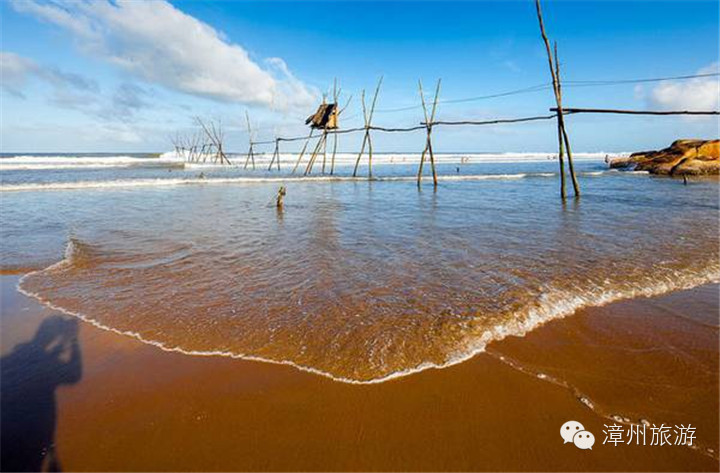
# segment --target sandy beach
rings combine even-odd
[[[260,471],[447,471],[712,471],[720,473],[720,59],[718,1],[350,1],[6,0],[0,8],[0,471]]]
[[[547,324],[524,337],[511,337],[489,346],[488,351],[462,364],[440,370],[432,370],[374,385],[349,385],[284,366],[217,357],[199,357],[168,352],[79,322],[80,378],[55,388],[57,426],[53,441],[57,463],[66,471],[394,470],[469,470],[718,471],[718,286],[711,285],[652,298],[623,301],[583,311]],[[2,276],[2,348],[4,373],[11,359],[32,379],[43,367],[10,355],[19,343],[31,341],[42,321],[60,315],[16,292],[17,276]],[[629,445],[603,445],[605,425],[615,424],[614,416],[620,421],[696,425],[696,448],[673,445]],[[581,450],[561,441],[559,427],[570,419],[579,421],[597,438],[593,450]],[[52,430],[51,423],[24,422],[41,430]],[[3,396],[18,397],[4,378]],[[22,392],[19,399],[33,400],[34,392]],[[42,461],[42,451],[26,461]],[[47,416],[37,411],[26,415]]]

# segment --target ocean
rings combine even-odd
[[[438,154],[439,187],[433,189],[428,162],[421,188],[415,182],[418,154],[375,154],[372,180],[367,180],[367,157],[362,158],[358,179],[351,178],[356,154],[339,154],[330,177],[331,162],[318,159],[310,176],[303,178],[304,163],[292,174],[297,155],[281,154],[281,170],[268,170],[270,154],[258,157],[255,170],[244,168],[245,156],[230,155],[235,165],[186,164],[174,153],[130,155],[106,154],[3,155],[0,159],[0,271],[22,275],[19,289],[44,303],[102,327],[169,350],[195,355],[215,355],[282,363],[347,383],[373,383],[461,362],[484,350],[491,341],[524,334],[548,320],[568,316],[579,308],[637,296],[660,294],[720,280],[718,181],[710,179],[679,180],[607,169],[603,153],[577,153],[575,163],[582,190],[581,198],[559,199],[558,164],[551,153]],[[287,188],[284,210],[275,209],[274,198],[281,184]]]

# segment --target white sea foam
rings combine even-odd
[[[268,177],[186,178],[138,179],[114,180],[37,183],[7,184],[0,185],[0,192],[45,191],[68,190],[97,189],[138,188],[192,185],[245,184],[261,183],[316,182],[368,181],[369,180],[381,182],[408,182],[417,180],[416,176],[376,177],[369,179],[365,177],[335,176],[278,176],[276,177]],[[486,174],[438,176],[438,180],[443,181],[511,180],[535,177],[553,177],[555,173],[516,173],[514,174]],[[424,176],[422,180],[430,180],[431,176]]]
[[[418,373],[430,369],[442,369],[462,363],[485,351],[486,347],[493,341],[499,341],[509,336],[523,336],[550,321],[571,315],[581,308],[593,306],[601,306],[615,301],[640,297],[650,297],[677,290],[685,290],[705,284],[720,282],[720,264],[713,264],[701,271],[677,271],[670,277],[647,279],[636,286],[616,289],[600,287],[578,293],[570,293],[566,291],[554,291],[549,287],[544,294],[535,304],[531,304],[514,318],[481,333],[472,335],[464,346],[460,347],[444,363],[424,362],[411,368],[394,372],[380,377],[367,380],[359,380],[337,376],[310,366],[302,365],[286,359],[274,359],[224,350],[207,351],[187,349],[180,346],[171,346],[161,341],[150,339],[135,331],[118,329],[94,319],[90,315],[68,310],[52,303],[39,294],[23,288],[23,283],[28,277],[45,272],[52,272],[73,264],[73,260],[79,254],[75,243],[71,238],[66,248],[64,259],[44,269],[28,273],[21,277],[17,285],[18,291],[50,308],[78,318],[98,328],[121,335],[127,336],[169,352],[176,352],[192,356],[217,356],[291,366],[299,370],[326,377],[335,381],[351,384],[376,384]]]
[[[155,166],[176,166],[184,164],[192,168],[213,168],[229,166],[209,162],[214,158],[208,155],[206,163],[187,163],[184,156],[173,151],[163,153],[157,158],[122,155],[112,156],[22,155],[0,158],[0,171],[65,169],[118,168],[144,165]],[[434,155],[437,164],[539,162],[557,159],[555,153],[519,152],[515,153],[439,153]],[[417,165],[421,153],[375,153],[373,157],[373,165],[393,164],[397,165],[408,164]],[[357,159],[357,153],[336,153],[335,166],[353,165]],[[573,154],[576,160],[601,160],[609,153],[599,152]],[[244,167],[247,160],[246,154],[231,154],[227,155],[232,163],[231,168]],[[255,155],[255,165],[261,169],[272,160],[272,151]],[[280,161],[285,164],[297,162],[298,153],[280,153]],[[331,154],[326,156],[326,166],[331,165]],[[612,153],[613,157],[624,156],[629,153]],[[316,167],[321,165],[321,158],[316,163]],[[303,159],[306,164],[308,158],[307,154]]]
[[[78,156],[52,155],[42,156],[21,155],[10,157],[0,158],[0,171],[31,170],[68,169],[81,169],[126,167],[147,165],[156,166],[175,166],[183,164],[176,156],[164,156],[157,158],[134,157],[125,155],[111,156]]]

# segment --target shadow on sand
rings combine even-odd
[[[82,373],[81,355],[77,337],[78,333],[78,323],[76,319],[59,316],[54,316],[43,320],[32,340],[18,345],[7,355],[0,360],[2,389],[0,418],[1,430],[0,468],[4,471],[62,471],[55,449],[54,440],[57,416],[56,391],[57,386],[76,383],[81,379]]]

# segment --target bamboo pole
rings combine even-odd
[[[274,165],[277,159],[277,169],[280,170],[279,146],[279,144],[280,138],[276,138],[275,141],[275,146],[272,158],[268,168],[268,172],[272,169],[273,163]]]
[[[337,150],[338,140],[338,134],[336,133],[334,134],[333,147],[331,159],[330,175],[334,175],[335,159]]]
[[[248,113],[246,109],[246,120],[248,129],[249,145],[248,155],[243,169],[247,169],[249,163],[251,160],[252,164],[253,170],[255,170],[255,163],[253,145],[253,138],[251,125]]]
[[[333,150],[331,160],[331,167],[330,174],[334,175],[335,159],[337,151],[338,141],[338,136],[339,132],[337,128],[333,132],[334,137]],[[349,105],[352,99],[352,94],[348,99],[344,107],[338,109],[337,114],[337,125],[339,128],[339,120],[341,115]],[[335,99],[336,106],[340,107],[339,106],[339,101],[340,91],[339,89],[337,95]]]
[[[563,108],[564,114],[592,113],[607,114],[619,114],[642,115],[720,115],[720,111],[646,111],[638,110],[616,109],[584,108]],[[550,108],[551,111],[556,111],[558,108]]]
[[[372,120],[374,113],[380,88],[384,77],[381,76],[376,87],[370,109],[368,112],[365,101],[365,94],[363,89],[362,96],[362,104],[365,127],[365,132],[361,149],[356,162],[353,174],[353,177],[356,177],[357,172],[360,160],[364,151],[366,143],[368,147],[368,177],[372,180],[372,145],[370,131],[372,128]]]
[[[452,126],[461,125],[481,125],[504,124],[526,122],[532,121],[553,119],[556,118],[556,113],[549,115],[527,117],[508,119],[502,119],[484,120],[480,121],[476,120],[452,121],[434,121],[434,125],[448,125]],[[553,108],[550,110],[554,111],[557,109]],[[567,108],[563,110],[567,113]],[[423,121],[422,125],[426,125]]]
[[[426,129],[431,126],[431,124],[427,112],[421,80],[418,80],[419,90],[424,116]],[[427,144],[427,137],[426,142],[422,153],[418,171],[417,182],[418,188],[421,185],[422,173],[426,154],[428,149]],[[429,137],[429,131],[428,134]]]
[[[562,147],[564,142],[566,149],[569,142],[566,138],[566,132],[565,130],[561,95],[557,73],[557,69],[553,63],[553,56],[545,29],[541,9],[540,0],[535,0],[537,15],[541,34],[546,50],[550,72],[551,72],[552,84],[557,107],[557,114],[559,149]],[[561,197],[566,198],[564,171],[561,178]],[[574,188],[575,196],[579,196],[579,187]],[[571,154],[568,148],[568,160],[571,161]],[[573,176],[573,182],[576,182],[576,178]],[[560,160],[560,150],[558,155]]]
[[[427,105],[425,99],[421,81],[418,81],[420,96],[425,120],[424,123],[427,133],[425,148],[422,153],[418,171],[417,182],[418,186],[421,185],[423,166],[426,155],[429,155],[430,159],[434,186],[437,187],[437,176],[432,145],[431,134],[437,107],[441,83],[441,79],[439,79],[436,88],[431,113],[428,115]]]
[[[306,151],[314,130],[311,128],[308,136],[302,148],[292,172],[294,175],[298,167],[301,162],[302,158]]]
[[[323,149],[323,155],[322,168],[321,172],[324,176],[325,173],[327,157],[327,137],[328,131],[327,124],[324,128],[324,133],[323,142],[324,142]],[[337,93],[338,95],[337,88],[337,78],[334,78],[333,87],[333,101],[335,109],[335,113],[337,113]]]
[[[382,75],[378,82],[374,95],[371,107],[369,114],[368,126],[371,126],[371,124],[374,113],[379,92],[383,79]],[[369,160],[368,173],[368,177],[372,180],[372,145],[370,133],[369,134],[370,129],[368,127],[368,154]]]
[[[577,198],[580,194],[579,184],[575,173],[570,144],[567,132],[565,126],[564,119],[563,117],[562,136],[567,154],[569,171],[573,186],[574,194]],[[554,52],[556,72],[557,82],[557,100],[560,105],[562,102],[562,85],[559,62],[557,51],[557,44],[555,41],[554,46]]]
[[[361,93],[361,100],[364,122],[365,126],[364,127],[365,132],[363,138],[361,148],[356,161],[353,173],[353,177],[356,177],[359,164],[361,158],[364,152],[369,133],[368,132],[368,125],[366,109],[365,98],[365,90],[363,89]]]
[[[326,165],[327,157],[327,127],[325,127],[323,139],[323,156],[321,174],[325,174]]]
[[[308,164],[303,175],[307,175],[311,173],[314,166],[315,161],[327,138],[327,134],[322,134],[318,140],[309,160]]]
[[[340,91],[337,87],[337,78],[335,78],[333,88],[333,101],[335,104],[336,123],[335,124],[336,130],[339,126],[339,119],[341,111],[339,108],[339,99]],[[337,149],[338,140],[338,136],[335,132],[333,139],[333,146],[331,158],[330,171],[330,175],[334,175],[335,160]]]

